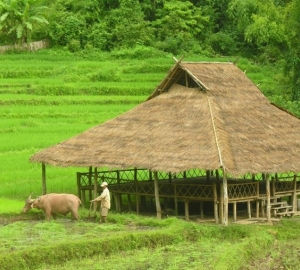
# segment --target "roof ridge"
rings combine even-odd
[[[218,152],[218,154],[220,162],[221,167],[223,167],[223,161],[221,152],[219,144],[219,142],[217,134],[214,120],[214,116],[210,102],[209,96],[207,94],[207,97],[210,113],[211,118],[212,122],[213,130],[215,135],[215,139]]]

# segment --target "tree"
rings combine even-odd
[[[284,34],[283,21],[284,17],[282,15],[283,13],[281,8],[275,6],[273,0],[233,0],[230,4],[228,12],[237,24],[239,30],[243,32],[244,37],[247,42],[251,43],[255,43],[259,45],[268,44],[275,42],[282,42],[285,38]]]
[[[285,45],[286,39],[284,31],[284,8],[281,6],[276,6],[273,0],[233,0],[230,4],[227,12],[232,21],[232,25],[235,25],[239,36],[242,37],[241,41],[243,46],[251,48],[250,55],[260,55],[262,60],[270,62],[274,62],[282,58],[282,49]]]
[[[148,22],[144,18],[144,14],[141,9],[141,5],[140,5],[138,0],[126,0],[120,1],[120,5],[118,8],[112,9],[104,19],[106,27],[107,36],[111,37],[110,43],[114,45],[114,47],[133,47],[136,45],[149,45],[152,38],[152,30]]]
[[[48,24],[48,22],[44,15],[47,7],[42,5],[42,0],[2,0],[0,3],[0,30],[2,35],[6,35],[10,39],[12,43],[22,43],[24,42],[29,43],[31,40],[31,36],[35,25],[39,25]]]
[[[289,78],[291,83],[292,95],[292,100],[295,101],[297,100],[300,101],[300,72],[299,74],[300,66],[300,46],[299,48],[300,40],[300,31],[299,33],[300,25],[300,0],[294,0],[287,6],[285,16],[285,30],[288,44],[288,48],[285,58],[286,63],[285,66],[285,73]]]
[[[187,1],[182,1],[174,0],[176,1],[166,0],[162,8],[157,8],[156,13],[157,19],[153,23],[153,25],[156,29],[156,38],[166,46],[165,49],[170,50],[174,53],[178,50],[185,50],[184,46],[192,46],[191,44],[196,42],[199,38],[209,18],[203,15],[200,7],[194,6],[191,2]]]

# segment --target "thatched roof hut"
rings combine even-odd
[[[67,166],[118,169],[141,168],[153,171],[156,176],[154,182],[157,213],[160,212],[157,177],[157,171],[174,173],[197,169],[209,171],[216,170],[222,170],[223,180],[223,195],[224,213],[223,224],[227,225],[228,211],[227,177],[263,173],[266,177],[266,185],[268,201],[268,219],[270,215],[270,196],[268,175],[274,173],[292,172],[296,174],[300,172],[300,119],[272,104],[238,67],[231,63],[224,63],[184,62],[178,61],[170,70],[166,77],[147,100],[128,112],[53,146],[42,150],[32,156],[29,161],[43,163],[43,187],[45,187],[45,164],[67,167]]]
[[[123,169],[135,167],[174,173],[196,168],[211,170],[225,168],[227,173],[234,176],[252,173],[300,172],[300,119],[272,104],[238,67],[231,63],[205,63],[177,62],[167,76],[148,99],[133,109],[100,125],[94,127],[74,137],[42,150],[32,156],[29,161],[59,166],[94,167],[107,167],[113,169]]]

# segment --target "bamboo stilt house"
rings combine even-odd
[[[88,167],[100,168],[104,167],[114,170],[122,170],[130,168],[142,168],[154,172],[179,173],[194,169],[209,171],[222,170],[222,209],[223,223],[227,225],[228,211],[227,177],[241,177],[247,174],[255,175],[262,174],[268,179],[269,175],[280,173],[293,173],[297,176],[300,171],[300,119],[272,104],[238,67],[231,63],[203,62],[185,62],[177,61],[163,80],[146,101],[125,113],[100,125],[94,127],[74,137],[42,150],[31,156],[30,161],[42,163],[44,169],[46,164],[57,166]],[[45,188],[45,173],[43,169],[43,179]],[[155,185],[160,180],[154,177]],[[155,194],[159,196],[156,185]],[[160,211],[158,202],[156,210]]]

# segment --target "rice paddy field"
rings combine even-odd
[[[172,56],[163,54],[150,57],[125,58],[99,54],[92,56],[72,55],[64,51],[54,50],[45,50],[35,53],[28,53],[0,55],[0,238],[0,270],[13,269],[125,269],[135,270],[178,269],[299,269],[299,219],[289,219],[275,224],[231,225],[226,228],[213,224],[200,224],[173,218],[158,220],[154,218],[138,216],[131,213],[115,213],[111,211],[108,224],[99,225],[96,220],[87,220],[88,209],[80,209],[81,221],[73,223],[66,219],[48,222],[43,222],[44,216],[39,210],[32,210],[28,215],[20,214],[26,198],[32,193],[36,196],[41,195],[41,164],[30,163],[29,159],[31,155],[42,149],[58,143],[119,115],[131,109],[146,99],[165,76],[174,63]],[[238,65],[263,92],[269,99],[284,104],[280,97],[282,89],[279,83],[282,78],[277,68],[261,67],[246,59],[240,59]],[[76,178],[76,171],[86,171],[88,168],[62,168],[47,166],[47,192],[58,192],[77,193]],[[183,59],[187,61],[229,61],[225,58],[211,59],[192,55]],[[297,105],[291,104],[295,114],[300,114]]]
[[[173,63],[172,58],[150,59],[146,61],[124,60],[100,60],[94,61],[72,56],[58,56],[54,53],[49,56],[46,52],[36,54],[0,55],[0,135],[1,139],[0,148],[0,176],[1,182],[0,197],[22,199],[32,192],[39,195],[41,191],[40,181],[41,177],[40,164],[29,164],[29,157],[35,152],[69,138],[93,126],[100,124],[129,110],[147,98],[162,79]],[[75,192],[75,173],[79,170],[86,170],[86,168],[47,168],[47,179],[49,192]]]
[[[122,57],[113,57],[106,54],[97,54],[88,58],[56,50],[43,50],[35,53],[28,53],[0,55],[0,176],[1,182],[0,197],[20,199],[33,191],[36,195],[41,193],[41,165],[29,163],[30,156],[41,149],[51,146],[80,133],[96,125],[100,124],[129,110],[145,100],[162,80],[175,62],[170,55],[164,55],[139,59],[126,59]],[[240,59],[239,66],[252,79],[255,84],[260,84],[262,89],[266,93],[271,93],[270,98],[276,99],[279,87],[276,77],[280,82],[280,75],[275,73],[276,69],[263,68],[246,59]],[[75,191],[75,173],[79,170],[86,170],[86,168],[55,168],[47,167],[47,182],[48,192],[58,192]],[[195,56],[185,58],[184,61],[229,61],[225,58],[211,59]]]

